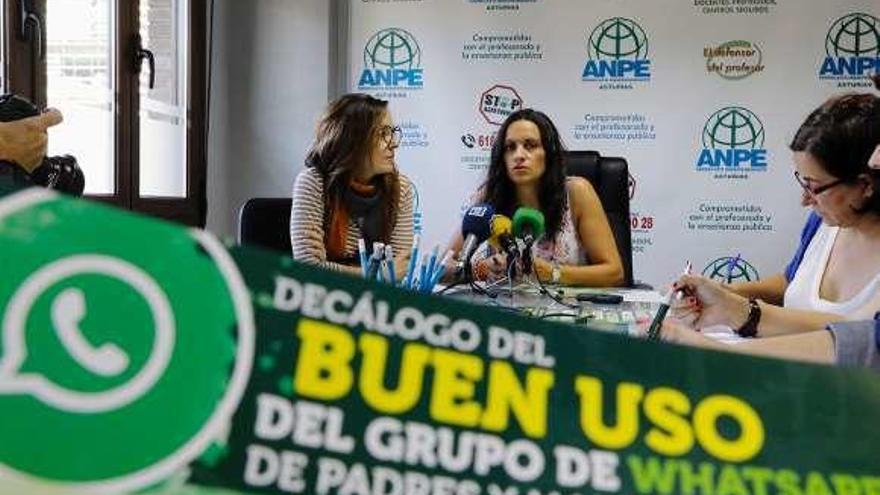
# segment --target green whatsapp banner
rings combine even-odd
[[[0,347],[0,494],[143,493],[154,495],[274,493],[384,495],[570,495],[592,493],[649,494],[880,494],[880,379],[870,373],[694,350],[523,317],[511,312],[407,292],[293,263],[289,258],[220,244],[213,236],[91,203],[30,189],[0,199],[0,302],[3,308]]]

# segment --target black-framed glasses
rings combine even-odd
[[[838,179],[828,183],[816,186],[811,185],[809,182],[801,177],[798,171],[794,171],[794,177],[803,190],[812,196],[816,196],[836,186],[846,182],[846,179]]]
[[[400,144],[402,137],[402,130],[399,126],[395,126],[383,125],[378,128],[378,134],[379,136],[387,146],[391,146],[393,144]]]

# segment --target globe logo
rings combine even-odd
[[[763,147],[765,137],[763,124],[755,114],[746,108],[733,106],[722,108],[710,116],[703,129],[702,140],[704,148],[723,148],[736,149],[740,148],[759,149]]]
[[[754,266],[739,256],[724,256],[716,259],[709,263],[702,271],[702,275],[711,279],[725,283],[742,282],[747,282],[761,279]]]
[[[863,13],[852,13],[836,20],[832,25],[827,35],[825,44],[826,52],[829,57],[869,57],[880,56],[880,19],[871,15]]]
[[[614,17],[601,22],[591,33],[588,40],[588,54],[591,60],[611,59],[615,60],[626,59],[647,60],[648,48],[648,40],[645,32],[635,21],[620,17]]]
[[[364,50],[364,63],[366,67],[373,69],[412,69],[420,67],[421,61],[421,50],[414,36],[405,30],[397,28],[387,28],[378,32],[367,41]]]

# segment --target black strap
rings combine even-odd
[[[757,336],[757,331],[761,316],[761,309],[759,304],[755,298],[749,298],[748,302],[749,306],[749,310],[747,320],[742,326],[735,330],[736,333],[742,337],[747,338],[753,338]]]

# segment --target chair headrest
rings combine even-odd
[[[576,175],[585,177],[593,180],[601,157],[597,151],[585,151],[579,150],[577,151],[567,151],[564,155],[564,161],[566,169],[568,175]]]

